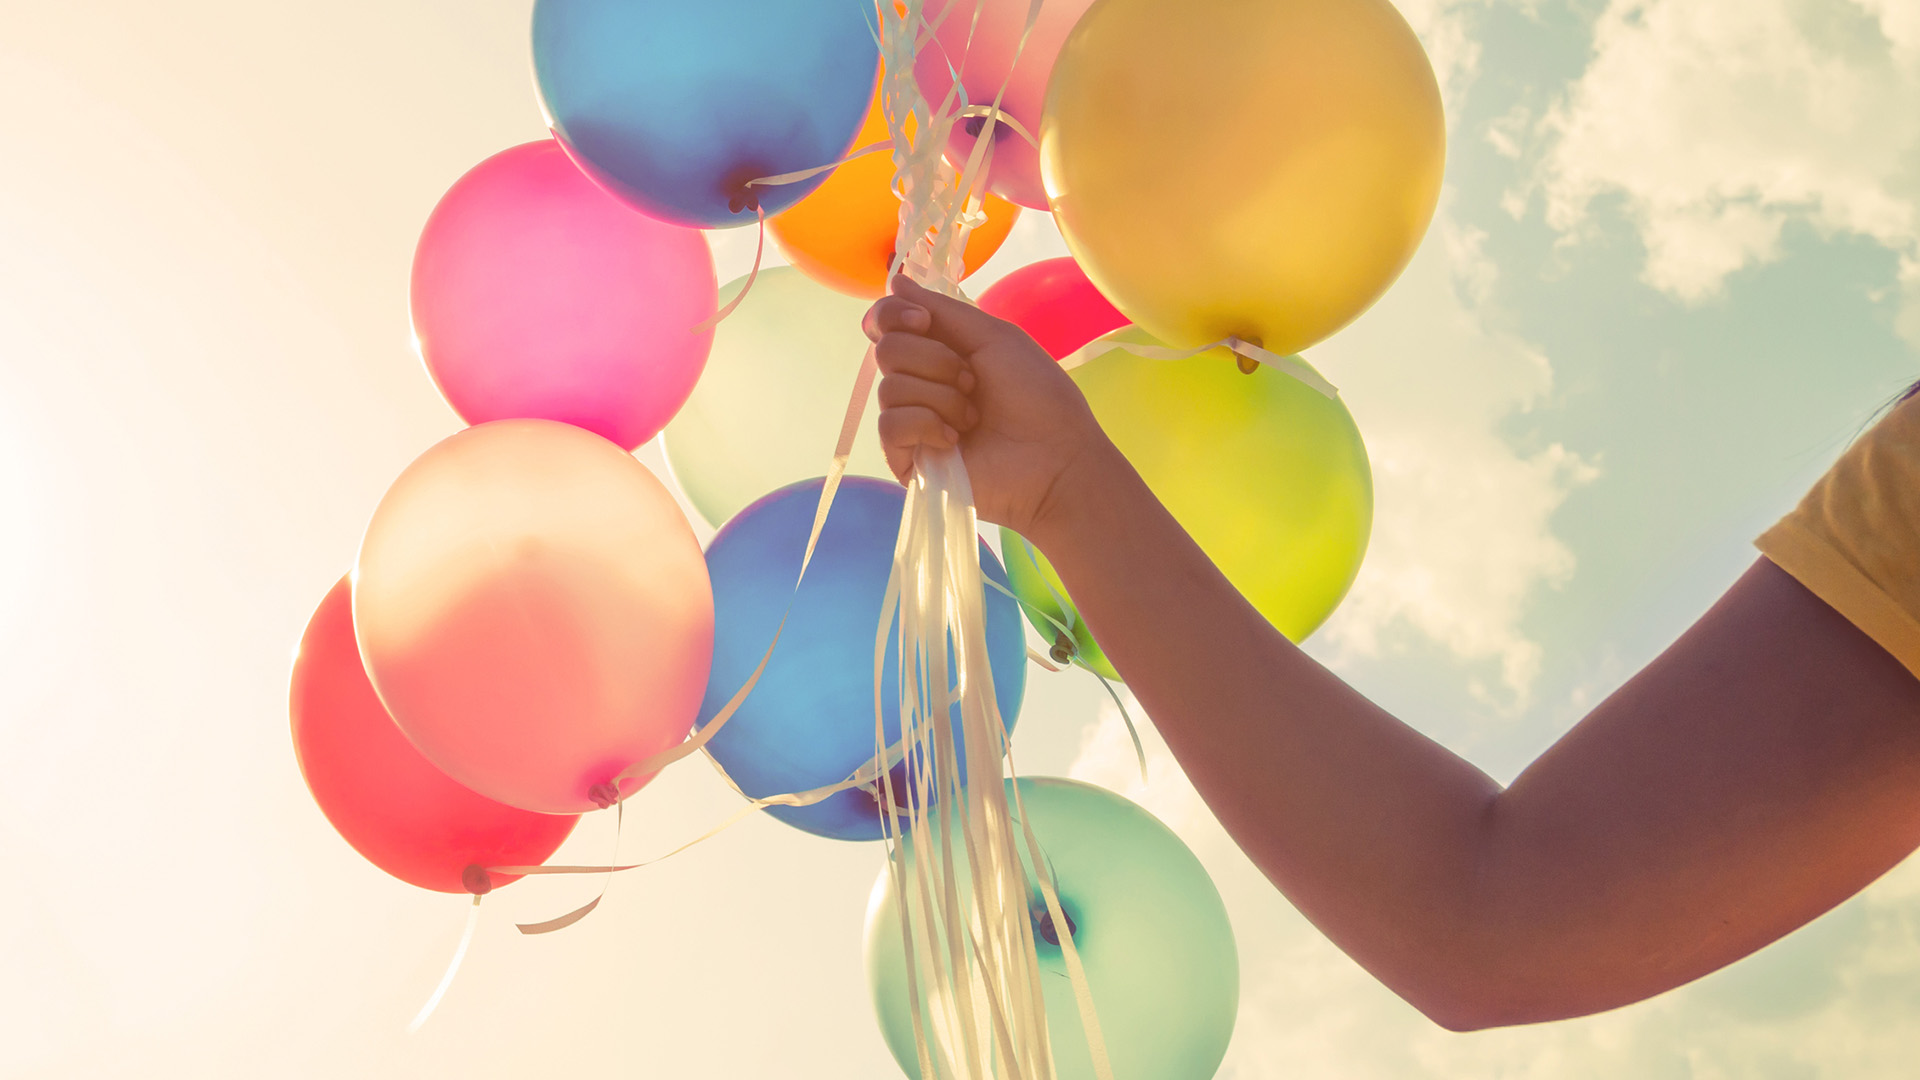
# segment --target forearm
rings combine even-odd
[[[1031,536],[1053,563],[1089,626],[1221,822],[1255,864],[1340,948],[1437,1022],[1456,1029],[1538,1021],[1600,1011],[1654,995],[1730,963],[1825,911],[1897,863],[1920,842],[1920,684],[1862,634],[1779,570],[1761,562],[1667,652],[1586,718],[1504,791],[1484,774],[1366,700],[1285,640],[1236,593],[1117,453],[1081,467]]]
[[[1053,563],[1094,635],[1153,719],[1197,789],[1244,851],[1309,919],[1368,970],[1445,1024],[1449,988],[1435,979],[1457,977],[1469,915],[1488,813],[1500,787],[1481,772],[1367,700],[1291,645],[1236,592],[1118,454],[1102,446],[1053,505],[1034,540]]]
[[[1800,584],[1763,559],[1677,643],[1527,768],[1508,790],[1366,700],[1287,642],[1222,577],[1107,440],[1074,383],[1024,334],[972,307],[901,280],[869,316],[883,379],[880,432],[895,474],[904,476],[918,447],[961,445],[984,519],[1012,524],[1050,556],[1092,632],[1150,713],[1201,794],[1246,853],[1337,945],[1440,1024],[1465,1028],[1536,1021],[1599,1011],[1658,993],[1735,960],[1850,896],[1920,845],[1920,679]]]

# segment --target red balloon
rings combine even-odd
[[[1130,320],[1118,311],[1098,290],[1069,255],[1024,266],[1000,279],[979,297],[978,306],[986,312],[1020,326],[1058,361],[1099,337],[1130,324]]]
[[[540,865],[559,847],[575,826],[579,815],[550,815],[516,809],[476,794],[439,771],[406,739],[376,695],[364,669],[355,640],[349,579],[343,577],[327,594],[306,629],[293,669],[290,708],[295,750],[304,779],[327,819],[360,854],[395,877],[426,889],[452,893],[484,893],[518,878],[485,872],[486,866]]]

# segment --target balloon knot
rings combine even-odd
[[[988,118],[982,115],[973,115],[965,118],[963,125],[966,134],[971,137],[978,138],[984,129]],[[996,143],[1012,129],[1005,123],[996,123],[994,131]]]
[[[1060,940],[1050,912],[1043,907],[1035,910],[1035,929],[1039,937],[1051,946],[1060,947]],[[1063,905],[1062,913],[1065,918],[1069,938],[1077,937],[1077,926],[1070,913],[1065,910]]]
[[[620,801],[620,793],[617,787],[608,783],[601,783],[593,786],[588,793],[588,798],[600,809],[607,809]]]
[[[1051,649],[1050,655],[1054,662],[1061,664],[1069,664],[1076,652],[1075,646],[1071,638],[1064,633],[1059,633]]]
[[[1252,375],[1259,370],[1260,362],[1257,358],[1236,352],[1236,360],[1239,370],[1244,374]],[[1256,348],[1263,348],[1261,339],[1257,337],[1237,337],[1236,340]]]
[[[489,893],[494,887],[487,869],[477,864],[470,864],[462,871],[462,885],[470,893],[478,897]]]

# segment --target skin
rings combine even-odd
[[[1650,997],[1731,963],[1820,915],[1882,875],[1920,845],[1920,678],[1764,557],[1663,654],[1584,718],[1506,787],[1364,698],[1273,630],[1213,566],[1103,434],[1074,382],[1018,328],[900,278],[866,319],[881,370],[879,431],[892,469],[905,481],[918,448],[959,446],[982,518],[1020,531],[1052,560],[1087,623],[1221,823],[1268,879],[1341,949],[1440,1026],[1460,1031],[1588,1015]]]

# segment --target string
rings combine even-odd
[[[744,186],[777,186],[799,182],[829,171],[868,155],[891,149],[891,140],[880,140],[851,151],[839,160],[810,168],[748,180]]]
[[[472,898],[462,935],[452,958],[440,981],[430,996],[409,1024],[407,1030],[409,1034],[417,1032],[434,1013],[461,967],[475,934],[482,895],[476,892]]]
[[[554,932],[575,924],[596,909],[604,898],[612,881],[613,866],[607,866],[596,869],[607,874],[598,894],[585,904],[561,916],[541,922],[515,924],[521,933],[530,935]],[[617,857],[624,820],[624,802],[615,802],[616,825],[613,843],[613,853]],[[586,868],[564,867],[550,871],[542,867],[531,872],[539,873],[593,872]]]
[[[967,472],[956,450],[917,451],[882,619],[876,628],[876,659],[895,618],[900,639],[900,725],[909,768],[908,811],[902,822],[891,774],[883,776],[890,863],[900,913],[916,1056],[923,1076],[984,1080],[989,1068],[997,1076],[1047,1080],[1054,1072],[1026,881],[1001,776],[1012,773],[1005,728],[994,698],[984,626],[984,580],[977,557],[978,529]],[[993,139],[980,138],[962,169],[944,168],[936,153],[953,118],[950,107],[933,114],[915,87],[904,79],[886,89],[883,103],[895,141],[896,189],[903,199],[895,265],[931,289],[957,295],[959,245],[978,205],[971,179],[984,175]],[[1076,988],[1095,1072],[1103,1080],[1111,1080],[1111,1070],[1083,970],[1069,942],[1067,971]],[[903,70],[920,4],[909,0],[903,19],[886,19],[881,42],[890,71]],[[956,689],[969,783],[962,789],[949,687]],[[883,737],[879,709],[882,668],[876,666],[876,754]],[[909,118],[928,141],[916,146],[903,135]],[[1022,824],[1036,868],[1045,864],[1036,842]],[[968,885],[956,873],[956,855],[963,857]],[[1051,877],[1041,872],[1043,895],[1052,891]],[[1029,32],[1038,9],[1037,0],[1029,9]]]
[[[991,118],[998,123],[1006,125],[1010,130],[1037,149],[1038,145],[1037,137],[1009,113],[994,106],[977,105],[964,108],[956,115],[962,118]],[[984,138],[985,132],[984,126],[980,135]]]
[[[1328,398],[1338,398],[1338,388],[1296,356],[1282,356],[1241,337],[1230,335],[1219,340],[1191,349],[1181,349],[1105,339],[1095,341],[1061,359],[1060,368],[1069,371],[1113,351],[1124,351],[1143,358],[1165,360],[1182,360],[1197,356],[1217,348],[1225,348],[1247,361],[1267,366],[1291,377]]]
[[[764,207],[756,201],[757,231],[756,249],[751,269],[740,291],[711,317],[691,329],[690,333],[697,335],[711,330],[735,311],[745,299],[755,282],[763,260],[767,231]]]
[[[1134,749],[1142,784],[1148,784],[1148,767],[1142,740],[1127,708],[1110,681],[1078,655],[1077,651],[1072,651],[1067,655],[1071,665],[1085,671],[1103,687],[1116,706],[1130,737]],[[1020,605],[1030,614],[1051,624],[1059,633],[1058,641],[1066,643],[1067,648],[1072,649],[1070,629],[1046,610],[1028,602],[997,581],[986,577],[985,583]],[[1028,648],[1029,657],[1046,669],[1055,672],[1060,670],[1035,650]],[[1051,583],[1042,578],[1061,610],[1071,613],[1073,609],[1054,591]],[[1032,545],[1022,537],[1021,542],[1027,545],[1029,558],[1034,558]]]
[[[649,776],[705,747],[729,721],[761,678],[771,659],[793,610],[793,605],[810,566],[837,490],[844,476],[877,369],[874,351],[870,345],[861,366],[843,420],[834,455],[824,482],[794,588],[767,649],[749,677],[712,719],[686,740],[629,766],[614,778],[613,784],[618,789],[626,779]]]

